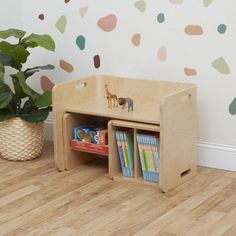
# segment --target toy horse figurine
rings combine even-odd
[[[128,113],[130,110],[133,111],[133,100],[132,99],[128,97],[126,98],[121,97],[119,98],[118,99],[119,106],[120,104],[122,107],[122,109],[124,109],[127,103],[128,107]]]
[[[118,107],[118,100],[116,95],[109,92],[108,87],[107,83],[106,85],[105,83],[105,95],[107,99],[108,103],[108,108],[112,108],[112,106],[117,107]]]

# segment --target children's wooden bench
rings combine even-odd
[[[164,192],[169,190],[189,179],[196,174],[196,150],[197,128],[196,91],[196,86],[192,84],[152,80],[146,80],[114,77],[112,76],[98,75],[72,81],[56,85],[53,89],[54,146],[55,158],[55,164],[60,171],[68,170],[94,158],[94,154],[72,150],[70,146],[70,141],[72,137],[74,127],[85,124],[107,123],[109,140],[109,153],[108,157],[109,167],[109,175],[112,179],[120,181],[125,181],[129,183],[150,185],[156,187],[160,187]],[[139,130],[158,132],[160,136],[160,145],[159,149],[160,161],[160,179],[159,183],[150,183],[143,180],[137,148],[136,134]],[[125,127],[133,130],[134,134],[134,178],[126,178],[122,176],[119,158],[117,151],[116,142],[114,132],[121,127]],[[129,112],[128,110],[117,107],[108,108],[107,101],[105,94],[105,84],[111,93],[115,94],[119,97],[129,97],[133,99],[134,105],[134,110]]]

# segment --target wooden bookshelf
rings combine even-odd
[[[150,80],[132,79],[107,76],[93,76],[56,85],[53,90],[54,143],[55,156],[54,157],[57,168],[61,171],[70,169],[94,158],[100,157],[100,155],[74,150],[70,147],[70,142],[74,127],[86,124],[99,124],[101,123],[108,126],[109,152],[108,160],[109,164],[109,177],[115,181],[120,181],[150,186],[158,188],[165,192],[171,189],[196,175],[196,145],[197,131],[196,90],[196,86],[192,84]],[[160,141],[160,179],[159,183],[150,183],[143,180],[138,155],[138,151],[136,139],[137,132],[141,130],[159,133]],[[132,130],[134,135],[134,178],[127,178],[122,175],[114,132],[122,127],[127,128]],[[104,87],[107,83],[109,90],[121,97],[131,97],[134,101],[134,112],[129,112],[125,109],[113,107],[112,109],[107,107],[107,101],[104,95]]]

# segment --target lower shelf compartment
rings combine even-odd
[[[109,150],[108,145],[99,145],[91,143],[83,142],[76,140],[71,140],[70,145],[72,150],[82,151],[85,152],[97,154],[101,155],[108,156]]]
[[[158,182],[154,182],[146,181],[141,177],[139,178],[125,177],[121,174],[119,175],[117,175],[113,176],[113,180],[115,180],[119,182],[127,183],[135,185],[144,186],[144,185],[147,186],[151,187],[156,189],[157,188],[159,187],[159,183]]]

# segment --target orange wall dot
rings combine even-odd
[[[60,67],[64,70],[69,73],[72,72],[73,72],[74,69],[72,65],[69,63],[63,60],[60,60]]]
[[[185,27],[185,33],[189,35],[201,35],[203,34],[203,30],[201,26],[199,25],[189,25]]]

